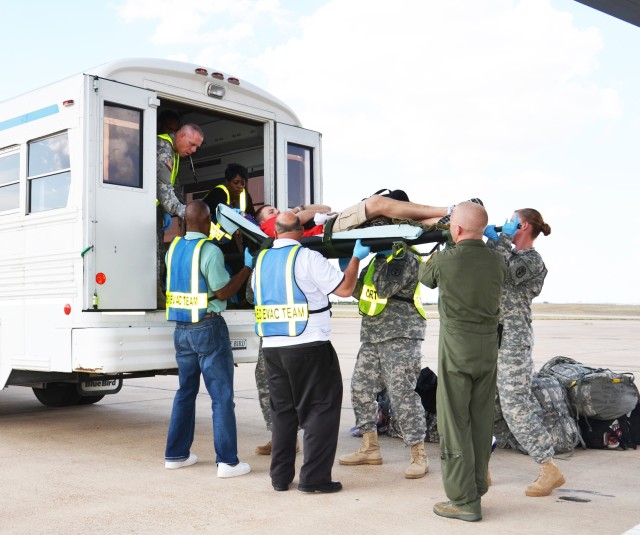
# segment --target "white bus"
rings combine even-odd
[[[0,388],[16,385],[31,387],[42,404],[56,406],[96,403],[106,394],[118,392],[125,378],[177,373],[173,343],[173,324],[165,320],[165,312],[156,310],[156,116],[164,109],[177,111],[183,123],[197,123],[204,131],[205,141],[190,161],[183,158],[178,179],[188,200],[201,197],[222,181],[227,164],[238,163],[249,169],[248,189],[256,206],[266,203],[281,207],[322,202],[321,134],[301,128],[295,113],[272,95],[234,76],[204,66],[154,59],[129,59],[106,64],[0,103]],[[230,331],[236,362],[254,362],[257,356],[258,340],[253,331],[253,310],[228,310],[225,315]],[[181,231],[177,217],[164,240]]]

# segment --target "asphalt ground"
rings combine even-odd
[[[254,447],[269,440],[258,405],[253,363],[236,367],[235,388],[240,459],[252,464],[251,474],[233,479],[217,479],[213,448],[209,397],[203,387],[197,405],[196,437],[192,450],[199,458],[197,465],[177,470],[165,470],[163,460],[167,426],[178,378],[171,376],[126,381],[121,392],[92,405],[56,409],[42,406],[28,388],[10,387],[0,393],[0,532],[4,534],[175,534],[230,533],[236,534],[439,533],[513,534],[518,533],[573,534],[579,533],[640,534],[640,450],[578,450],[557,460],[568,483],[545,498],[525,497],[524,488],[537,477],[537,467],[527,456],[512,450],[496,450],[490,464],[494,484],[483,499],[483,521],[472,523],[440,518],[432,513],[433,504],[446,499],[442,487],[438,444],[425,443],[431,469],[425,478],[407,481],[402,474],[409,461],[409,452],[400,439],[380,436],[384,464],[377,466],[334,466],[333,477],[343,483],[344,491],[328,495],[309,495],[298,492],[293,484],[289,492],[274,492],[268,474],[270,457],[254,455]],[[534,319],[536,338],[534,357],[536,369],[553,356],[565,355],[587,364],[640,374],[640,320],[608,319]],[[360,441],[348,433],[354,423],[349,387],[358,347],[359,318],[339,317],[333,319],[333,342],[340,357],[345,388],[338,455],[356,450]],[[429,319],[422,364],[436,370],[438,319]]]

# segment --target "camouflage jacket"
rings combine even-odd
[[[502,297],[500,321],[504,326],[503,340],[507,339],[510,333],[520,333],[520,337],[527,332],[532,336],[532,328],[531,301],[539,295],[542,289],[547,272],[546,267],[539,253],[533,248],[517,251],[512,249],[512,238],[505,234],[500,234],[498,241],[488,240],[487,245],[501,254],[507,263],[507,276],[505,284],[505,290]]]
[[[183,219],[185,216],[185,205],[178,196],[178,183],[176,182],[175,186],[171,184],[171,177],[173,165],[173,148],[169,142],[161,138],[157,138],[157,157],[156,161],[157,175],[157,198],[161,206],[165,212],[171,215],[176,215]]]
[[[420,263],[417,257],[411,253],[407,253],[404,268],[398,277],[394,278],[389,276],[389,264],[384,256],[380,255],[374,258],[375,271],[373,277],[373,283],[379,297],[388,299],[386,306],[382,312],[376,316],[363,315],[361,324],[360,337],[361,342],[376,343],[398,338],[418,339],[423,341],[426,330],[426,322],[418,312],[412,302],[415,289],[418,283],[418,267]],[[368,266],[361,271],[353,296],[359,300],[362,289],[364,279]],[[409,301],[393,299],[392,296],[399,296]]]

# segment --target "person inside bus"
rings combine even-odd
[[[231,274],[237,273],[243,267],[243,258],[241,254],[246,246],[253,245],[249,243],[244,243],[241,233],[237,232],[230,236],[222,230],[216,219],[216,209],[219,204],[223,204],[240,211],[243,215],[253,218],[256,213],[251,196],[246,189],[248,175],[247,168],[237,163],[230,163],[225,170],[224,183],[216,186],[202,199],[210,208],[212,222],[214,226],[213,238],[225,255],[225,262],[230,270]],[[230,305],[245,306],[245,298],[246,284],[230,302]]]
[[[174,134],[180,129],[181,125],[181,121],[179,115],[174,111],[170,109],[166,109],[158,114],[157,123],[157,134]]]
[[[164,238],[164,232],[171,224],[171,216],[185,217],[185,205],[176,193],[181,189],[176,184],[179,166],[180,158],[193,154],[203,143],[204,135],[200,127],[192,122],[181,127],[174,133],[158,134],[157,139],[156,169],[157,187],[157,196],[156,200],[157,210],[156,232],[157,266],[157,308],[165,309],[165,290],[166,268],[164,262],[165,247]]]
[[[330,207],[325,205],[301,205],[290,210],[297,215],[304,227],[304,237],[323,234],[326,221],[330,219],[335,219],[332,229],[333,232],[349,230],[357,227],[377,217],[415,220],[426,226],[430,226],[439,223],[445,225],[454,206],[446,207],[437,207],[410,202],[405,195],[406,200],[401,200],[400,196],[373,195],[339,213],[332,212]],[[256,220],[264,233],[271,237],[275,237],[274,225],[276,217],[281,211],[270,205],[265,205],[256,212]],[[471,202],[483,205],[480,199],[474,198]]]

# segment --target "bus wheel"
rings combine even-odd
[[[47,383],[45,388],[34,388],[32,389],[37,399],[44,405],[50,407],[61,407],[74,405],[78,404],[81,397],[77,390],[77,386],[73,383],[54,382],[52,383]]]
[[[88,405],[96,403],[101,400],[106,396],[104,395],[96,395],[92,396],[81,396],[78,402],[77,401],[77,405]]]

